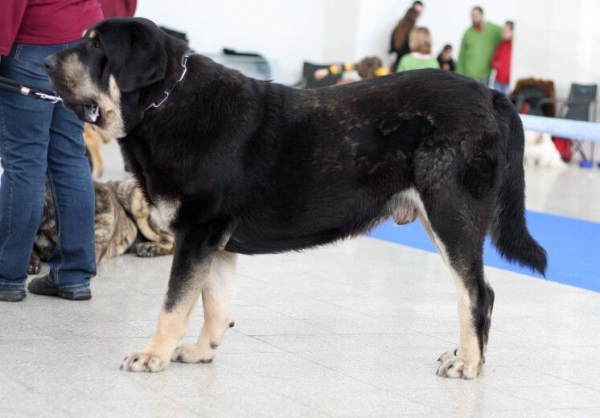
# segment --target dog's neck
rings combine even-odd
[[[144,112],[157,108],[163,105],[165,101],[169,99],[170,95],[180,82],[182,82],[185,77],[187,73],[187,61],[191,54],[188,52],[182,56],[180,63],[181,63],[181,67],[179,71],[179,76],[175,80],[169,87],[165,89],[161,98],[155,101],[145,108]]]
[[[144,109],[144,113],[157,108],[163,105],[169,98],[169,97],[178,84],[182,82],[185,77],[187,73],[187,61],[191,54],[188,52],[182,56],[180,61],[181,65],[179,69],[179,75],[164,91],[161,97],[155,101],[151,103]],[[168,85],[166,81],[164,85]]]

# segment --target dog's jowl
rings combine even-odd
[[[513,105],[501,94],[464,77],[437,70],[411,71],[332,88],[299,90],[274,83],[254,80],[200,55],[189,55],[186,44],[169,36],[147,19],[107,19],[90,29],[80,45],[52,56],[46,61],[49,74],[65,105],[85,120],[115,134],[154,214],[175,235],[175,252],[168,286],[155,335],[145,348],[125,358],[122,368],[133,371],[161,371],[172,360],[190,363],[211,361],[231,321],[236,254],[274,253],[312,247],[365,232],[391,216],[399,223],[408,223],[418,218],[438,249],[456,283],[461,333],[457,347],[440,356],[439,376],[473,378],[481,372],[490,328],[494,293],[485,277],[482,256],[484,239],[488,233],[503,257],[544,273],[547,255],[527,231],[524,215],[523,129]],[[205,321],[197,344],[178,347],[201,294]]]

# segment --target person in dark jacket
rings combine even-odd
[[[423,10],[424,4],[420,1],[415,1],[407,11],[403,18],[400,20],[394,29],[391,36],[389,53],[395,53],[396,55],[394,62],[390,65],[390,72],[395,72],[397,69],[401,59],[405,55],[411,52],[409,45],[409,32],[416,26],[416,22]]]

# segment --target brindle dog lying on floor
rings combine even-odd
[[[134,178],[121,181],[113,181],[105,183],[94,182],[95,198],[95,224],[96,258],[97,262],[118,256],[128,252],[134,252],[141,257],[151,257],[172,254],[174,246],[174,239],[172,235],[160,229],[150,217],[148,205]],[[42,222],[35,239],[34,246],[28,270],[28,274],[38,274],[41,268],[41,262],[48,260],[55,248],[58,239],[54,217],[54,210],[51,195],[47,189]]]

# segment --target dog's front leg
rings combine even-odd
[[[202,296],[204,315],[204,323],[197,343],[183,345],[177,348],[173,354],[172,360],[188,363],[196,363],[200,362],[207,363],[212,361],[221,342],[226,330],[234,325],[232,317],[232,308],[235,295],[235,288],[234,284],[237,255],[223,251],[218,251],[212,259],[212,265],[208,277],[203,281]]]
[[[178,343],[184,336],[188,327],[190,319],[195,309],[201,291],[210,276],[216,249],[208,245],[207,231],[199,231],[192,233],[176,234],[176,247],[166,296],[160,313],[156,332],[152,339],[142,351],[136,352],[125,358],[120,369],[131,371],[157,372],[162,370],[170,363],[172,355]]]

